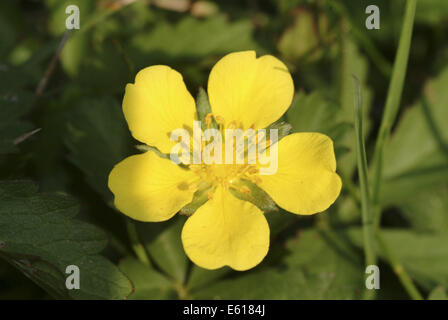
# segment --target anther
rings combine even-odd
[[[213,115],[212,113],[208,113],[205,118],[205,123],[209,126],[212,122]]]
[[[223,117],[218,115],[214,117],[216,118],[215,119],[218,124],[220,124],[224,125],[225,121]]]
[[[231,121],[228,126],[227,128],[230,129],[236,129],[237,125],[235,121]]]
[[[198,189],[198,184],[196,183],[192,183],[194,184],[190,184],[188,187],[188,190],[191,192],[196,192]]]
[[[229,187],[235,190],[239,191],[239,192],[247,195],[251,193],[251,191],[247,186],[243,186],[239,187],[232,184],[230,184]]]
[[[244,193],[242,194],[247,194],[247,195],[251,193],[251,191],[247,186],[243,186],[240,188],[240,192]]]
[[[257,174],[259,170],[255,167],[251,167],[248,169],[248,173],[251,174]]]

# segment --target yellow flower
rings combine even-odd
[[[241,179],[247,179],[255,183],[269,195],[281,208],[296,214],[308,215],[326,210],[338,197],[342,183],[336,172],[336,163],[332,140],[323,134],[315,133],[295,133],[282,138],[278,143],[278,168],[276,173],[271,175],[259,175],[259,164],[222,164],[179,166],[151,151],[129,157],[116,165],[109,176],[109,187],[115,197],[114,203],[119,210],[133,219],[152,222],[168,220],[192,200],[195,192],[200,184],[210,186],[209,200],[190,216],[184,226],[181,237],[185,252],[194,263],[206,269],[215,269],[227,265],[236,270],[248,270],[261,262],[268,252],[269,244],[269,227],[262,211],[252,203],[238,199],[229,190]],[[212,68],[208,82],[208,94],[213,116],[224,127],[236,126],[244,130],[249,128],[262,129],[279,119],[290,106],[294,93],[293,81],[287,67],[275,57],[268,55],[257,58],[254,50],[227,54]],[[197,118],[194,99],[188,91],[180,74],[168,66],[158,65],[143,69],[136,75],[135,84],[127,84],[123,104],[123,111],[131,132],[136,139],[167,154],[176,143],[170,140],[170,133],[177,128],[189,128]]]

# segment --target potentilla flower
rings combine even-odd
[[[230,190],[235,189],[243,193],[251,191],[238,186],[240,181],[249,181],[266,192],[280,207],[295,214],[308,215],[324,211],[335,201],[341,191],[341,181],[336,172],[336,163],[332,140],[321,133],[294,133],[280,139],[276,144],[278,155],[277,172],[269,175],[260,174],[261,163],[204,164],[177,165],[168,158],[151,151],[128,157],[114,167],[109,177],[109,187],[115,196],[114,202],[117,209],[132,218],[140,221],[155,222],[168,220],[192,201],[197,191],[206,189],[208,200],[189,217],[183,228],[181,236],[184,249],[188,257],[199,266],[208,269],[216,269],[226,265],[236,270],[246,270],[252,268],[262,261],[269,249],[269,227],[263,212],[254,204],[236,197]],[[294,93],[293,80],[286,66],[275,57],[268,55],[257,58],[254,50],[227,54],[212,69],[207,83],[211,114],[205,118],[208,125],[211,118],[215,119],[221,132],[226,128],[263,129],[279,119],[291,105]],[[123,111],[131,132],[136,139],[159,150],[162,154],[169,154],[177,142],[170,139],[171,133],[178,128],[191,128],[198,116],[195,107],[195,101],[184,84],[181,74],[167,66],[157,65],[142,69],[136,76],[135,83],[127,85],[123,103]],[[269,143],[265,153],[274,147]]]

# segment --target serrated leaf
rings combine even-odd
[[[424,189],[420,192],[412,197],[409,198],[398,205],[402,213],[409,223],[413,230],[421,232],[429,232],[448,233],[448,187],[445,183],[444,185],[438,186],[431,188]]]
[[[388,245],[391,251],[413,279],[425,288],[430,289],[437,285],[448,286],[448,247],[444,245],[448,240],[448,234],[437,234],[419,233],[414,231],[402,229],[394,229],[384,230],[384,228],[381,232],[384,239]],[[362,231],[358,228],[352,228],[347,231],[348,235],[353,242],[359,246],[362,246]],[[384,258],[384,252],[377,249],[379,255]]]
[[[204,269],[198,266],[193,264],[188,280],[187,287],[188,290],[197,290],[205,286],[218,280],[224,276],[232,272],[233,271],[229,267],[225,267],[215,270],[210,270]]]
[[[177,294],[171,282],[161,274],[152,268],[143,264],[135,258],[129,257],[120,261],[119,266],[120,270],[131,280],[134,286],[134,290],[129,299],[133,300],[150,299],[173,299],[177,297]]]
[[[428,300],[448,300],[448,295],[446,290],[445,287],[441,286],[438,286],[431,291],[428,297]]]
[[[202,57],[215,54],[222,54],[234,51],[253,49],[260,48],[252,38],[252,26],[249,20],[234,21],[230,22],[222,15],[206,19],[196,19],[192,17],[186,17],[180,20],[177,24],[159,23],[156,28],[153,28],[149,34],[145,32],[134,36],[131,42],[133,46],[144,52],[157,52],[169,58],[190,57]],[[170,38],[170,42],[165,40]]]
[[[60,298],[91,299],[124,299],[130,294],[132,287],[129,280],[109,261],[98,254],[107,245],[107,238],[104,232],[90,224],[74,219],[78,209],[78,204],[71,198],[63,194],[51,193],[38,193],[37,188],[33,183],[26,181],[0,182],[0,256],[14,266],[40,286],[55,297]],[[66,277],[65,270],[68,265],[77,265],[80,270],[80,290],[68,290],[65,286]]]
[[[383,183],[381,194],[381,200],[383,204],[398,204],[406,201],[411,196],[418,194],[422,189],[440,184],[448,179],[448,128],[444,122],[448,119],[448,109],[446,105],[448,98],[448,92],[446,88],[448,84],[448,67],[435,80],[428,82],[425,88],[423,97],[416,104],[405,111],[390,140],[384,146],[384,165]]]
[[[180,284],[183,284],[186,278],[188,259],[184,252],[181,240],[181,231],[186,220],[185,216],[176,215],[176,216],[165,222],[155,223],[138,223],[137,228],[141,241],[150,255],[155,264],[168,275],[174,279]]]
[[[320,132],[331,136],[333,131],[338,133],[338,137],[341,135],[340,130],[346,127],[346,123],[338,121],[337,117],[340,110],[337,104],[324,96],[321,92],[315,91],[307,94],[301,90],[295,97],[293,102],[286,115],[287,116],[287,120],[292,126],[292,132]],[[334,128],[338,130],[333,130]]]

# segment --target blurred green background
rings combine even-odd
[[[127,299],[360,299],[365,288],[364,258],[355,147],[352,73],[361,81],[364,98],[363,108],[368,161],[371,157],[383,110],[404,14],[405,0],[273,0],[209,1],[177,0],[45,0],[6,0],[0,4],[0,299],[50,299],[54,298]],[[196,95],[200,86],[205,87],[210,69],[224,54],[247,49],[276,56],[287,64],[294,78],[297,96],[284,119],[292,125],[294,131],[319,131],[334,139],[339,173],[343,180],[343,192],[329,211],[312,216],[298,216],[282,211],[266,213],[271,229],[271,247],[267,257],[259,266],[245,273],[225,268],[211,272],[194,266],[184,254],[180,240],[180,232],[186,217],[181,215],[165,223],[136,223],[138,235],[132,232],[128,218],[113,209],[111,192],[107,189],[107,176],[116,162],[138,152],[122,115],[121,103],[126,83],[133,82],[136,72],[149,65],[166,64],[181,72],[191,93]],[[384,150],[384,176],[380,199],[383,210],[382,231],[390,252],[378,250],[382,289],[376,291],[377,299],[409,299],[391,264],[405,269],[424,298],[446,299],[448,284],[448,35],[448,0],[420,0],[418,5],[409,63],[399,116]],[[71,31],[54,69],[49,67],[65,33],[66,8],[71,3],[80,7],[80,30]],[[81,268],[81,290],[67,291],[65,287],[65,266],[75,264]],[[378,5],[381,13],[381,30],[367,30],[365,8],[372,4]],[[142,244],[150,259],[148,266],[137,259],[138,243]],[[49,81],[37,91],[43,78]]]

